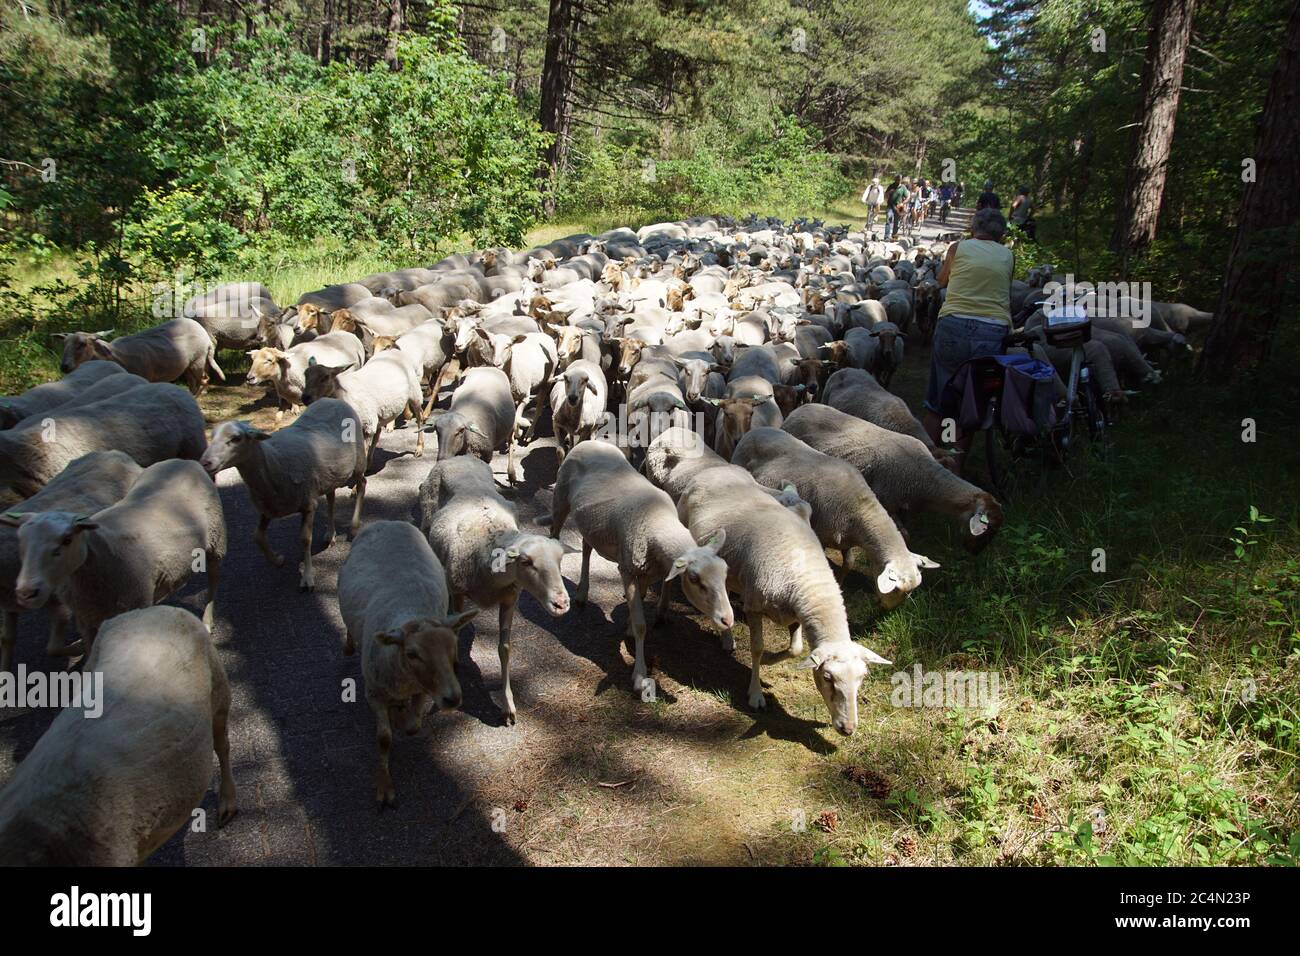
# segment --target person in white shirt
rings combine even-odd
[[[865,229],[869,232],[873,227],[875,219],[880,212],[885,202],[885,191],[878,176],[874,176],[864,192],[861,200],[867,207],[867,215],[865,225]]]

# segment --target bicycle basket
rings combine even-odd
[[[1048,345],[1060,348],[1071,348],[1080,345],[1091,340],[1091,322],[1084,308],[1080,306],[1051,307],[1044,303],[1044,318],[1043,332]]]

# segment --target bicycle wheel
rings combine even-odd
[[[985,438],[984,446],[985,464],[989,478],[988,489],[1004,504],[1015,498],[1023,491],[1025,479],[1022,470],[1025,466],[1025,448],[1018,438],[1007,433],[1000,425],[999,398],[992,398],[989,403],[990,427],[984,430]]]

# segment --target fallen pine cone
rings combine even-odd
[[[516,812],[524,812],[528,809],[529,803],[526,799],[520,799],[515,801],[513,808]]]
[[[826,810],[819,815],[815,825],[820,829],[827,833],[834,832],[838,825],[838,813],[834,810]]]
[[[899,840],[896,847],[901,855],[909,858],[915,854],[917,846],[915,839],[909,835],[904,835]]]
[[[846,778],[864,788],[874,799],[887,799],[892,789],[889,779],[877,771],[858,765],[852,765],[844,769],[843,774]]]

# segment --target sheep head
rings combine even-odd
[[[269,439],[272,434],[256,428],[244,421],[227,421],[219,424],[214,428],[210,442],[200,459],[200,463],[209,476],[215,480],[216,475],[227,468],[237,466],[247,458],[253,443]]]
[[[517,586],[531,594],[552,616],[557,617],[569,612],[570,604],[560,567],[562,557],[571,550],[556,539],[537,534],[513,532],[506,541],[500,542],[493,552],[493,569],[508,576]]]
[[[105,337],[111,333],[111,329],[99,332],[88,332],[56,333],[52,337],[57,340],[63,340],[64,344],[60,365],[61,373],[68,374],[87,361],[96,360],[115,361],[110,344]]]
[[[1004,517],[1002,506],[993,496],[981,491],[973,495],[971,506],[962,513],[964,547],[971,554],[979,553],[986,547],[1003,523]]]
[[[351,365],[329,366],[321,365],[312,357],[305,372],[305,385],[302,392],[303,405],[308,405],[317,400],[334,396],[338,390],[338,377],[351,369]]]
[[[434,427],[438,442],[437,461],[443,461],[471,451],[471,436],[477,436],[487,441],[491,440],[474,423],[459,413],[449,411],[437,416]]]
[[[21,570],[15,582],[14,591],[18,603],[22,608],[33,609],[43,607],[52,595],[61,589],[87,558],[86,532],[94,531],[98,526],[92,517],[67,512],[21,513],[11,511],[0,515],[0,523],[18,528],[18,550],[21,561]]]
[[[458,661],[457,632],[479,613],[479,609],[470,605],[463,611],[436,618],[410,620],[400,627],[376,633],[375,638],[379,644],[400,651],[403,667],[442,709],[454,709],[460,706],[462,698],[461,688],[455,672]]]
[[[288,363],[288,354],[275,347],[265,347],[249,351],[250,365],[246,378],[246,383],[250,385],[257,385],[272,382],[280,379],[287,369]]]
[[[813,670],[814,680],[831,715],[834,727],[842,736],[849,736],[855,731],[858,719],[857,696],[869,664],[890,665],[890,661],[850,640],[823,643],[815,647],[799,668]]]
[[[302,332],[318,329],[323,311],[319,306],[313,303],[301,303],[298,308],[295,326],[295,331]]]
[[[696,547],[689,549],[675,559],[664,583],[679,577],[685,596],[695,608],[710,618],[716,627],[727,631],[734,623],[734,613],[726,590],[727,564],[718,554],[726,539],[726,528],[721,528],[702,537]]]

